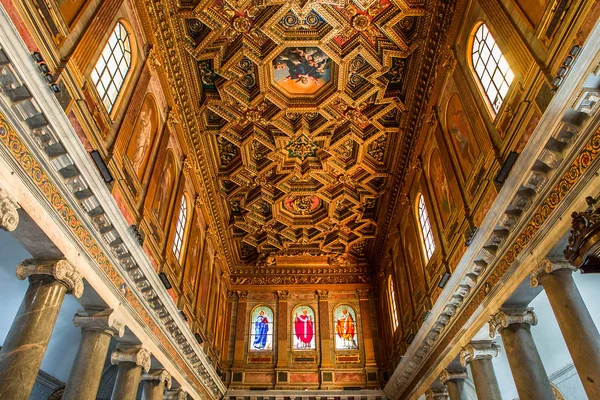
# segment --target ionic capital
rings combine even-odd
[[[102,331],[112,336],[117,335],[120,337],[124,336],[125,325],[113,309],[108,309],[100,311],[94,312],[83,310],[79,310],[75,315],[73,319],[73,323],[75,327],[79,327],[82,331],[87,330]]]
[[[19,221],[19,217],[18,210],[20,207],[10,196],[8,192],[4,189],[0,187],[0,228],[8,232],[13,231],[17,228]]]
[[[142,375],[141,379],[145,381],[157,381],[165,385],[166,389],[171,389],[172,382],[172,378],[170,373],[164,369],[154,370],[149,372]]]
[[[180,389],[177,389],[173,390],[167,390],[165,391],[163,399],[166,400],[186,400],[187,398],[187,394],[184,390]]]
[[[329,291],[327,290],[316,290],[316,293],[319,300],[328,300]]]
[[[540,284],[540,280],[543,275],[551,274],[556,271],[564,270],[574,271],[578,269],[566,261],[552,261],[548,259],[544,259],[544,260],[540,262],[532,272],[530,279],[530,283],[532,287],[536,287]]]
[[[461,350],[460,355],[460,362],[463,367],[467,367],[467,364],[475,360],[486,359],[491,359],[499,355],[500,347],[497,343],[493,342],[471,342]]]
[[[509,309],[500,310],[490,317],[489,322],[488,320],[490,337],[494,338],[496,334],[499,330],[507,327],[513,324],[528,324],[533,326],[537,325],[537,317],[532,308],[525,308],[527,309],[515,310],[507,310]]]
[[[449,395],[446,387],[444,386],[445,387],[435,388],[431,388],[425,393],[426,399],[427,400],[447,400],[449,399]]]
[[[82,296],[84,288],[82,279],[74,266],[68,261],[64,259],[56,261],[37,261],[33,259],[24,260],[17,268],[16,273],[18,279],[23,280],[26,278],[36,275],[49,275],[66,286],[68,292],[73,294],[74,297],[79,298]]]
[[[364,300],[369,298],[369,289],[357,289],[356,291],[358,299],[360,300]]]
[[[468,375],[466,370],[460,371],[444,369],[441,373],[439,377],[440,381],[444,384],[449,381],[452,380],[463,380],[468,378]]]
[[[239,291],[237,292],[238,296],[238,300],[242,301],[246,301],[249,293],[248,291]]]
[[[129,362],[133,363],[137,366],[141,367],[144,372],[148,372],[150,368],[151,360],[151,355],[149,351],[143,348],[137,347],[117,347],[111,354],[111,365],[117,365],[122,362]]]

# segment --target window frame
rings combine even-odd
[[[398,307],[395,294],[393,278],[391,273],[388,278],[388,300],[390,303],[390,311],[392,326],[392,330],[394,334],[399,326],[399,318]]]
[[[188,210],[189,208],[187,200],[187,197],[184,192],[182,195],[178,214],[173,235],[172,252],[178,262],[182,261],[185,251],[184,247],[188,222],[189,220]],[[185,219],[182,227],[181,224],[180,225],[182,214],[184,213]],[[178,238],[180,240],[178,243]]]
[[[416,206],[417,216],[422,246],[424,251],[423,254],[425,258],[425,264],[426,266],[434,254],[436,249],[436,244],[430,217],[423,193],[419,193],[417,197]],[[422,215],[422,211],[424,211],[424,215]],[[426,226],[423,225],[425,221]],[[426,233],[426,228],[428,229]]]
[[[344,302],[338,304],[332,309],[331,314],[334,338],[333,341],[334,350],[337,352],[354,352],[359,351],[361,347],[359,339],[358,316],[355,307],[349,304]],[[335,328],[337,323],[335,314],[338,309],[343,307],[350,310],[351,310],[353,318],[354,328],[354,339],[356,344],[356,348],[337,348],[337,333]]]
[[[126,90],[136,64],[135,41],[133,32],[128,22],[123,19],[118,19],[104,43],[104,44],[93,65],[89,74],[89,77],[99,99],[103,109],[111,119],[116,115],[119,109],[121,101]],[[116,46],[112,50],[107,58],[109,60],[104,60],[104,52],[109,48],[112,37],[116,32],[120,25],[127,36],[125,36],[129,44],[129,65],[120,85],[117,89],[117,93],[111,103],[110,110],[106,105],[104,99],[108,94],[110,88],[114,81],[114,76],[109,72],[110,79],[103,95],[100,90],[98,85],[102,80],[105,71],[107,70],[110,59],[114,54],[114,50]],[[97,71],[100,61],[105,63],[99,74]],[[120,68],[120,61],[117,65],[117,70],[122,76]],[[95,82],[94,74],[99,77]],[[125,56],[126,52],[122,54]],[[121,40],[117,38],[117,41]]]
[[[489,112],[493,119],[500,113],[510,95],[516,76],[499,44],[496,40],[488,24],[484,21],[480,19],[474,26],[469,37],[466,55],[467,61],[479,93],[483,100]],[[487,62],[484,69],[490,77],[490,83],[488,87],[492,86],[497,93],[501,98],[500,105],[495,109],[494,105],[476,69],[476,62],[474,62],[475,54],[480,54],[475,52],[475,41],[480,39],[476,37],[480,29],[487,29],[487,35],[483,40],[485,47],[490,50],[488,62],[492,59],[496,64],[494,68],[494,74],[490,74],[487,70]],[[512,76],[509,82],[506,78],[506,74],[502,72],[499,65],[503,59],[506,64],[509,72]],[[493,77],[497,69],[502,74],[502,83],[497,87]],[[491,51],[495,45],[500,55],[497,63]],[[500,89],[504,83],[508,86],[504,95],[502,97]],[[491,47],[486,43],[490,38],[493,43]]]
[[[291,338],[289,346],[292,352],[296,352],[305,353],[315,352],[319,351],[319,322],[317,319],[317,313],[315,312],[315,308],[308,303],[298,303],[291,311],[289,323]],[[296,311],[303,308],[311,309],[314,318],[313,321],[313,332],[314,348],[310,349],[298,349],[294,348],[295,342],[295,333],[294,320]]]
[[[251,310],[249,315],[250,321],[249,320],[248,345],[248,351],[251,352],[265,353],[266,352],[274,352],[276,344],[275,327],[276,329],[275,320],[276,317],[274,309],[270,305],[264,304],[256,304]],[[267,336],[271,336],[271,349],[256,349],[252,347],[253,343],[252,341],[254,334],[254,322],[253,317],[254,311],[261,307],[269,309],[271,311],[272,319],[268,325],[270,325],[270,330],[267,334]]]

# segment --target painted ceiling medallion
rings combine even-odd
[[[308,215],[312,213],[320,208],[322,203],[320,199],[316,196],[306,195],[304,196],[293,196],[287,197],[284,201],[284,205],[287,210],[297,215]]]
[[[290,94],[314,94],[331,80],[331,60],[327,54],[317,47],[293,47],[287,48],[278,55],[273,62],[273,74],[275,82],[285,91]]]

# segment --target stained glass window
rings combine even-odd
[[[398,316],[397,303],[396,303],[394,287],[393,282],[391,275],[389,277],[388,292],[389,290],[389,299],[391,310],[390,310],[392,317],[393,331],[395,332],[399,325],[399,320]]]
[[[294,350],[315,350],[316,348],[315,315],[313,309],[308,306],[299,306],[294,309],[292,316],[293,347]]]
[[[435,248],[435,244],[432,230],[425,203],[424,198],[420,193],[418,201],[418,214],[420,225],[422,238],[425,246],[427,260],[428,262],[434,252]]]
[[[118,22],[103,50],[91,74],[91,78],[106,109],[110,113],[116,101],[126,77],[129,72],[132,60],[131,45],[129,34],[122,23]]]
[[[273,334],[274,318],[272,309],[266,306],[259,306],[254,308],[251,314],[250,341],[250,351],[269,351],[273,350]]]
[[[185,195],[183,195],[181,201],[179,216],[178,216],[172,250],[178,260],[179,260],[181,256],[184,236],[187,219],[187,204],[186,200]]]
[[[347,305],[339,305],[334,309],[333,316],[333,324],[335,328],[335,346],[336,350],[358,350],[358,341],[357,320],[355,312],[353,308]]]
[[[495,113],[498,112],[513,80],[514,75],[509,65],[490,32],[488,28],[485,24],[481,24],[476,31],[473,38],[472,49],[472,63],[474,70],[483,90]]]

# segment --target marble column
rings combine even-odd
[[[139,347],[117,347],[111,355],[111,363],[118,366],[118,372],[115,384],[112,393],[111,400],[135,400],[137,394],[142,372],[149,372],[151,360],[149,351]]]
[[[114,335],[123,336],[125,326],[112,309],[98,311],[89,311],[81,310],[76,313],[73,320],[75,327],[81,327],[82,337],[76,357],[73,364],[63,397],[64,400],[95,400],[102,374],[106,357],[111,340]]]
[[[489,321],[490,335],[493,338],[498,330],[500,332],[509,364],[519,396],[520,400],[554,399],[552,388],[530,331],[530,325],[537,325],[537,318],[532,308],[517,310],[504,309],[491,316]]]
[[[439,378],[441,382],[447,386],[449,397],[450,400],[468,400],[465,387],[465,381],[468,377],[466,370],[462,370],[458,371],[445,369],[441,374]]]
[[[428,390],[427,390],[425,394],[426,400],[449,400],[449,396],[447,388],[445,385],[440,385],[438,386],[432,387]]]
[[[165,391],[164,398],[162,399],[167,400],[186,400],[188,396],[187,395],[187,394],[183,389],[179,388],[180,389],[169,390]]]
[[[478,399],[495,400],[502,400],[498,382],[493,368],[492,359],[499,354],[500,346],[494,342],[486,341],[473,341],[462,349],[460,355],[460,362],[463,367],[470,365],[471,371],[477,394]]]
[[[30,283],[24,298],[4,342],[0,355],[0,398],[9,398],[13,400],[27,400],[34,384],[66,293],[71,293],[76,297],[80,297],[83,292],[83,281],[73,265],[66,260],[52,261],[43,261],[25,260],[16,270],[17,277],[22,280],[28,277]]]
[[[10,232],[15,230],[17,227],[19,222],[19,218],[18,209],[21,207],[14,201],[13,201],[8,192],[4,189],[0,187],[0,229]]]
[[[165,387],[167,390],[171,388],[172,380],[170,373],[163,369],[155,370],[142,375],[143,387],[143,400],[162,400],[165,392]]]
[[[541,262],[533,272],[530,281],[533,288],[540,284],[543,286],[577,371],[589,399],[600,399],[600,334],[588,310],[572,277],[572,271],[576,268],[566,262],[556,262],[546,259]]]

